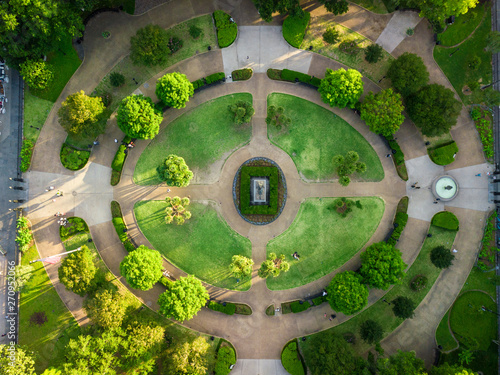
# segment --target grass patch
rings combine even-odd
[[[227,157],[232,150],[249,142],[251,135],[251,126],[236,126],[233,121],[233,114],[229,111],[228,106],[240,100],[252,102],[252,94],[242,93],[216,98],[201,105],[176,119],[160,132],[141,155],[135,168],[134,175],[134,183],[141,185],[152,185],[162,183],[157,172],[157,168],[169,154],[175,154],[184,158],[188,166],[196,175],[202,173],[210,173],[210,165],[223,157]]]
[[[451,143],[440,146],[433,148],[428,148],[428,153],[430,158],[435,164],[440,165],[447,165],[452,163],[455,159],[455,154],[458,153],[458,147],[455,141],[452,141]]]
[[[271,252],[278,254],[284,253],[291,269],[285,273],[281,273],[279,277],[267,279],[267,287],[272,290],[279,290],[292,288],[307,284],[331,272],[341,266],[356,254],[370,238],[378,226],[384,211],[384,203],[380,198],[368,197],[358,198],[364,209],[355,209],[348,217],[343,218],[331,209],[335,198],[314,198],[308,199],[303,202],[293,223],[284,233],[267,243],[267,255]],[[296,250],[300,256],[300,260],[295,260],[291,255]]]
[[[387,14],[388,10],[384,4],[385,2],[381,0],[353,0],[352,2],[366,9],[375,13],[382,14]]]
[[[216,10],[213,14],[215,25],[217,29],[217,34],[218,44],[220,48],[224,48],[229,46],[233,43],[237,36],[237,25],[229,14],[226,13],[221,10]]]
[[[190,209],[193,217],[181,226],[165,224],[164,219],[165,201],[142,201],[135,204],[134,209],[137,221],[141,230],[155,248],[177,266],[189,274],[193,274],[202,280],[213,285],[224,288],[238,290],[248,290],[251,282],[251,277],[241,278],[240,282],[230,273],[229,266],[233,255],[239,254],[251,258],[251,245],[250,241],[233,231],[219,215],[212,204],[207,205],[195,202],[191,202]]]
[[[311,306],[308,302],[302,301],[295,301],[290,304],[290,307],[293,313],[299,313],[308,310]]]
[[[380,80],[385,76],[390,65],[394,58],[387,52],[383,50],[383,56],[379,62],[371,64],[365,60],[363,49],[372,44],[370,40],[362,35],[344,26],[331,21],[329,16],[314,17],[310,23],[300,48],[307,50],[312,46],[312,51],[327,57],[338,61],[361,72],[363,75],[376,82]],[[324,41],[322,36],[328,27],[334,27],[340,32],[340,40],[334,44],[329,44]],[[349,54],[342,52],[339,48],[340,43],[346,42],[355,41],[359,48],[358,52],[354,54]],[[378,84],[384,88],[390,87],[390,80],[383,80]]]
[[[282,31],[284,39],[289,43],[292,47],[299,48],[304,38],[305,32],[310,20],[310,13],[305,11],[303,15],[288,16],[283,23]]]
[[[432,226],[429,230],[433,237],[426,237],[425,241],[417,258],[408,270],[406,275],[403,279],[401,284],[394,286],[384,297],[387,301],[391,301],[399,296],[404,296],[410,298],[418,305],[424,298],[432,287],[440,273],[440,269],[436,268],[430,261],[430,251],[437,246],[442,245],[450,249],[456,236],[456,232]],[[384,331],[384,335],[388,335],[401,324],[403,320],[394,316],[392,308],[381,300],[380,300],[347,321],[337,326],[314,335],[308,336],[307,340],[300,343],[307,364],[308,353],[315,349],[317,339],[322,335],[328,335],[337,334],[342,335],[346,333],[355,333],[356,337],[355,343],[353,344],[355,351],[359,354],[366,352],[371,346],[365,343],[359,336],[359,327],[361,323],[368,319],[374,320],[381,324]],[[409,285],[411,281],[417,275],[424,275],[429,279],[426,287],[419,291],[413,291]]]
[[[435,214],[431,221],[432,225],[446,229],[454,231],[458,231],[459,227],[459,223],[458,218],[452,213],[447,211],[443,211],[436,214]]]
[[[306,373],[304,367],[301,356],[297,348],[297,340],[293,340],[286,345],[283,350],[281,354],[281,359],[283,366],[288,373],[292,375],[303,375]]]
[[[449,310],[442,319],[436,330],[436,340],[437,344],[442,346],[442,351],[448,351],[456,348],[458,344],[453,337],[448,326]]]
[[[373,148],[360,133],[339,117],[328,110],[306,100],[290,95],[275,93],[268,96],[268,105],[283,106],[285,110],[285,114],[292,119],[292,123],[287,130],[280,130],[268,125],[268,136],[271,141],[290,155],[303,179],[317,181],[326,181],[336,179],[336,171],[332,160],[334,156],[340,154],[345,155],[348,151],[355,150],[359,155],[360,161],[366,163],[367,171],[361,175],[356,173],[352,175],[354,180],[373,181],[381,181],[384,177],[384,172],[380,161]]]
[[[40,98],[34,95],[30,89],[26,89],[24,95],[24,125],[23,134],[25,138],[35,143],[46,120],[54,103],[48,100]]]
[[[453,46],[463,41],[470,35],[483,19],[485,12],[485,4],[479,4],[476,7],[471,9],[466,13],[456,17],[454,25],[449,25],[444,32],[438,35],[438,39],[443,46]]]
[[[134,251],[135,247],[129,238],[127,233],[128,229],[123,219],[122,213],[120,205],[117,201],[112,201],[111,204],[112,221],[118,236],[123,244],[125,248],[128,252]]]
[[[485,51],[486,43],[486,38],[491,28],[491,10],[488,6],[487,15],[472,37],[460,45],[460,50],[436,46],[433,53],[436,61],[450,81],[458,94],[466,105],[474,103],[480,104],[484,99],[484,91],[480,90],[479,86],[490,83],[492,78],[491,65],[492,56],[491,52]],[[469,67],[470,59],[475,56],[479,57],[481,62],[475,71]],[[477,87],[472,91],[472,95],[465,95],[462,91],[465,85],[469,85],[477,83]],[[451,57],[449,55],[453,53]]]
[[[79,333],[80,329],[76,321],[59,297],[46,272],[42,262],[36,262],[31,265],[34,269],[32,278],[23,289],[20,295],[20,309],[22,313],[19,318],[19,344],[24,345],[38,353],[35,363],[37,373],[43,372],[49,365],[53,365],[55,361],[65,361],[61,350],[63,347],[62,343],[70,337],[74,337]],[[29,261],[41,258],[35,246],[33,246],[22,255],[21,265],[28,265]],[[36,312],[44,312],[48,318],[47,322],[40,326],[34,326],[30,324],[30,316]]]

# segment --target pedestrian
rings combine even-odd
[[[6,333],[4,334],[2,334],[1,337],[4,337],[8,334]]]
[[[114,141],[116,143],[118,143],[118,139],[115,138]]]
[[[438,204],[438,202],[436,201],[434,201],[433,204]]]
[[[458,251],[455,249],[452,250],[453,253],[457,253]]]
[[[249,56],[247,56],[247,61],[249,58]]]
[[[412,187],[410,188],[413,188],[414,190],[415,186],[414,184],[410,186]]]
[[[44,190],[47,192],[53,190],[54,190],[54,186],[50,186],[46,189]]]
[[[332,321],[332,318],[330,316],[329,320]]]
[[[390,153],[386,155],[387,158],[391,157],[391,154]]]
[[[92,143],[97,146],[98,144],[99,146],[99,140],[98,142],[97,140]]]
[[[441,199],[440,198],[436,198],[436,201],[440,201]]]
[[[325,319],[327,317],[327,313],[325,313],[324,315]]]
[[[415,189],[420,189],[421,187],[420,186],[416,186]]]
[[[167,193],[170,193],[171,190],[168,188],[167,189]]]
[[[474,176],[478,177],[481,177],[481,173],[479,173]]]

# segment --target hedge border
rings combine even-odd
[[[118,236],[120,240],[124,246],[126,251],[129,252],[133,251],[137,248],[135,246],[131,241],[127,233],[128,229],[124,221],[120,205],[118,202],[113,200],[111,202],[111,206],[112,222]]]

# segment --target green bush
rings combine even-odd
[[[480,136],[483,147],[483,151],[487,159],[493,158],[494,154],[494,147],[493,145],[494,141],[492,125],[489,119],[481,117],[475,120],[476,128]]]
[[[214,301],[210,301],[208,305],[208,308],[215,311],[221,312],[228,315],[234,315],[236,310],[236,305],[233,303],[226,302],[225,305],[226,303],[225,307],[222,303],[219,303]]]
[[[33,240],[33,235],[29,225],[29,222],[27,218],[21,215],[17,220],[16,224],[16,228],[17,232],[15,241],[18,245],[21,252],[25,252],[29,247]]]
[[[22,147],[20,155],[21,159],[21,164],[20,171],[25,172],[29,169],[30,165],[34,146],[33,142],[27,139],[23,139]]]
[[[207,85],[211,85],[209,84],[220,82],[224,80],[225,76],[226,75],[222,72],[218,72],[220,73],[215,73],[205,77],[205,81]]]
[[[87,163],[90,156],[90,152],[88,151],[77,150],[66,143],[65,142],[62,146],[60,153],[60,157],[62,165],[66,168],[73,171],[82,169]]]
[[[190,26],[189,31],[190,36],[194,39],[196,39],[200,37],[203,33],[203,30],[195,25],[196,24],[194,24]]]
[[[123,74],[116,72],[114,72],[110,74],[110,82],[112,86],[117,87],[122,86],[125,82],[125,77]]]
[[[301,359],[300,354],[297,349],[297,343],[295,339],[286,345],[282,352],[281,357],[282,364],[285,369],[289,374],[294,375],[304,375],[305,373],[304,366]]]
[[[164,286],[167,287],[173,282],[171,281],[167,278],[168,277],[163,276],[162,276],[158,282]]]
[[[282,30],[284,39],[292,46],[299,49],[304,38],[305,32],[309,22],[310,18],[310,12],[304,12],[303,14],[299,14],[292,16],[289,15],[284,21]]]
[[[215,22],[215,26],[217,30],[217,34],[218,42],[220,48],[224,48],[229,46],[233,43],[237,36],[237,27],[236,23],[232,22],[230,15],[220,10],[216,10],[213,14],[213,17]]]
[[[61,241],[65,241],[76,234],[81,232],[88,233],[89,231],[88,227],[85,221],[78,217],[71,217],[67,219],[68,223],[66,226],[60,226],[60,235]]]
[[[304,301],[295,301],[290,304],[291,309],[293,313],[299,313],[308,309],[309,309],[310,305],[310,304]]]
[[[281,80],[293,82],[297,82],[296,81],[312,85],[318,88],[322,80],[318,78],[310,76],[310,75],[295,71],[286,69],[281,70],[281,77],[280,75]]]
[[[312,300],[314,305],[316,306],[320,305],[325,302],[327,301],[325,296],[320,296],[318,297],[317,297]]]
[[[394,228],[393,233],[387,242],[388,244],[395,245],[397,241],[400,237],[407,223],[408,219],[408,214],[405,212],[397,212],[395,216],[394,223],[393,222]]]
[[[241,168],[240,175],[240,210],[242,214],[257,215],[275,215],[278,210],[278,185],[279,179],[277,167],[257,167],[245,166]],[[250,181],[252,176],[269,177],[270,198],[269,205],[260,205],[250,206]]]
[[[458,147],[455,141],[448,143],[448,144],[433,148],[428,150],[429,157],[435,164],[442,165],[447,165],[451,163],[455,160],[454,156],[458,151]]]
[[[434,215],[431,222],[432,225],[446,229],[454,231],[458,231],[459,227],[459,221],[458,219],[453,213],[445,211],[443,211]]]
[[[125,248],[128,252],[134,251],[135,247],[130,240],[127,234],[128,229],[124,222],[122,214],[120,204],[116,201],[112,201],[111,204],[112,221],[118,236],[123,244]]]
[[[169,39],[168,43],[168,47],[170,51],[172,54],[176,52],[182,48],[183,46],[183,41],[179,38],[177,36],[173,36]]]
[[[411,280],[410,285],[410,287],[412,290],[417,292],[423,290],[427,285],[428,279],[426,276],[422,275],[417,275]]]
[[[192,82],[194,90],[195,90],[201,87],[205,86],[205,84],[204,79],[199,79],[197,80]]]
[[[235,352],[233,348],[229,346],[223,346],[218,350],[217,357],[215,368],[215,375],[226,375],[230,373],[230,366],[236,364],[236,356]]]
[[[281,76],[282,72],[282,70],[269,68],[267,71],[267,75],[270,79],[275,80],[282,80]]]
[[[398,143],[394,140],[388,140],[390,148],[393,150],[397,151],[396,152],[395,155],[393,152],[393,157],[396,164],[397,165],[403,164],[405,162],[404,158],[404,154],[401,149]]]
[[[253,70],[249,68],[245,68],[245,69],[234,70],[231,74],[232,76],[232,80],[235,81],[240,81],[247,80],[251,78],[253,73]]]
[[[340,34],[338,30],[334,27],[328,27],[322,36],[324,41],[329,44],[333,44],[337,43],[340,39]]]
[[[111,185],[114,186],[118,184],[120,180],[123,167],[125,161],[127,157],[125,151],[128,148],[122,143],[128,144],[131,140],[130,136],[125,136],[115,155],[111,165],[112,170],[117,173],[112,173],[111,180]]]

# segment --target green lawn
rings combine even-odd
[[[436,331],[436,342],[442,346],[442,351],[448,351],[457,348],[457,343],[451,334],[448,326],[449,310],[443,318],[439,324]]]
[[[160,132],[141,155],[137,163],[134,173],[134,182],[141,185],[152,185],[161,183],[156,169],[171,152],[184,158],[187,164],[194,173],[209,173],[211,164],[221,158],[229,156],[230,151],[249,142],[251,135],[251,125],[238,126],[233,123],[233,115],[228,109],[229,105],[239,100],[252,101],[252,94],[244,93],[225,96],[206,102],[189,112],[176,119]]]
[[[46,119],[54,103],[48,100],[40,98],[34,95],[30,89],[26,89],[24,95],[24,137],[30,140],[34,143],[36,142]]]
[[[359,209],[354,207],[352,212],[345,218],[329,208],[337,198],[311,198],[303,202],[293,223],[284,233],[269,242],[267,246],[267,253],[285,254],[286,258],[290,264],[290,270],[275,278],[271,277],[267,279],[267,285],[269,289],[274,290],[288,289],[307,284],[333,271],[341,266],[356,254],[371,237],[378,226],[385,208],[384,202],[379,198],[369,197],[367,198],[359,198],[363,208]],[[296,260],[290,255],[296,251],[300,256],[300,261]]]
[[[432,234],[431,238],[426,238],[418,256],[414,262],[407,271],[406,275],[403,279],[401,284],[394,286],[384,297],[388,302],[399,296],[405,296],[410,298],[418,305],[425,297],[436,280],[440,273],[440,269],[436,268],[430,261],[430,251],[435,247],[441,245],[451,248],[457,232],[431,226],[428,232]],[[321,335],[343,334],[348,332],[356,334],[356,340],[354,348],[358,354],[364,353],[371,347],[359,337],[359,327],[361,323],[368,319],[374,320],[380,323],[384,330],[384,336],[388,335],[398,327],[404,320],[395,317],[392,311],[392,307],[380,300],[346,322],[325,331],[309,336],[306,341],[300,342],[307,362],[307,353],[315,348],[316,339]],[[427,287],[418,292],[411,290],[409,284],[414,276],[422,274],[428,277],[428,282]]]
[[[384,177],[384,172],[380,161],[373,148],[360,133],[339,117],[328,110],[306,100],[286,94],[275,93],[268,96],[268,105],[284,106],[285,114],[292,119],[292,123],[287,130],[279,130],[272,126],[268,126],[268,136],[271,141],[290,155],[302,177],[308,180],[317,181],[326,181],[336,179],[337,175],[332,160],[335,155],[340,154],[344,155],[351,150],[358,152],[361,161],[367,164],[367,172],[361,175],[357,174],[352,174],[353,180],[374,181],[381,181]]]
[[[33,276],[21,293],[20,302],[20,310],[19,343],[37,352],[38,356],[35,365],[37,372],[40,373],[55,362],[64,360],[61,350],[67,341],[69,336],[75,337],[79,332],[79,328],[76,321],[60,298],[49,279],[42,262],[38,262],[31,264],[34,268]],[[22,257],[21,264],[26,265],[32,260],[41,258],[35,246],[32,246]],[[30,318],[34,312],[44,312],[48,318],[47,322],[40,326],[30,325]]]
[[[474,103],[479,104],[484,100],[484,93],[479,87],[471,93],[473,95],[463,95],[462,90],[465,85],[470,85],[476,82],[480,83],[478,86],[490,83],[492,78],[491,65],[492,56],[491,52],[484,51],[486,44],[486,38],[491,28],[491,10],[489,7],[485,19],[471,38],[461,44],[457,52],[457,48],[446,48],[438,46],[434,47],[434,58],[466,105]],[[481,63],[475,71],[469,67],[470,59],[475,56],[481,58]],[[453,53],[451,57],[449,55]]]
[[[445,32],[438,34],[438,39],[443,46],[453,46],[463,41],[470,35],[483,19],[485,11],[485,4],[479,4],[477,6],[466,13],[457,17],[454,24],[447,27]]]
[[[249,290],[251,281],[250,277],[243,279],[238,283],[229,271],[232,256],[238,254],[251,258],[251,244],[249,240],[234,232],[222,218],[211,204],[207,205],[196,202],[192,202],[189,208],[192,214],[192,218],[186,221],[184,225],[178,226],[174,224],[168,225],[164,223],[164,212],[166,205],[164,201],[142,201],[135,204],[134,210],[137,221],[142,232],[155,248],[174,264],[189,274],[193,274],[207,283],[223,288],[239,290]]]
[[[391,63],[394,59],[389,53],[383,50],[383,57],[379,62],[372,64],[367,62],[364,57],[364,50],[362,49],[374,43],[362,35],[340,24],[331,21],[329,17],[325,16],[320,16],[312,18],[300,48],[307,50],[312,46],[312,51],[316,52],[326,57],[331,58],[359,71],[365,76],[376,82],[384,77]],[[335,27],[339,32],[341,36],[340,40],[336,43],[331,45],[325,42],[322,36],[328,27]],[[339,44],[344,41],[356,41],[361,49],[354,55],[347,54],[339,50]],[[390,80],[384,80],[378,84],[384,88],[390,87]]]

